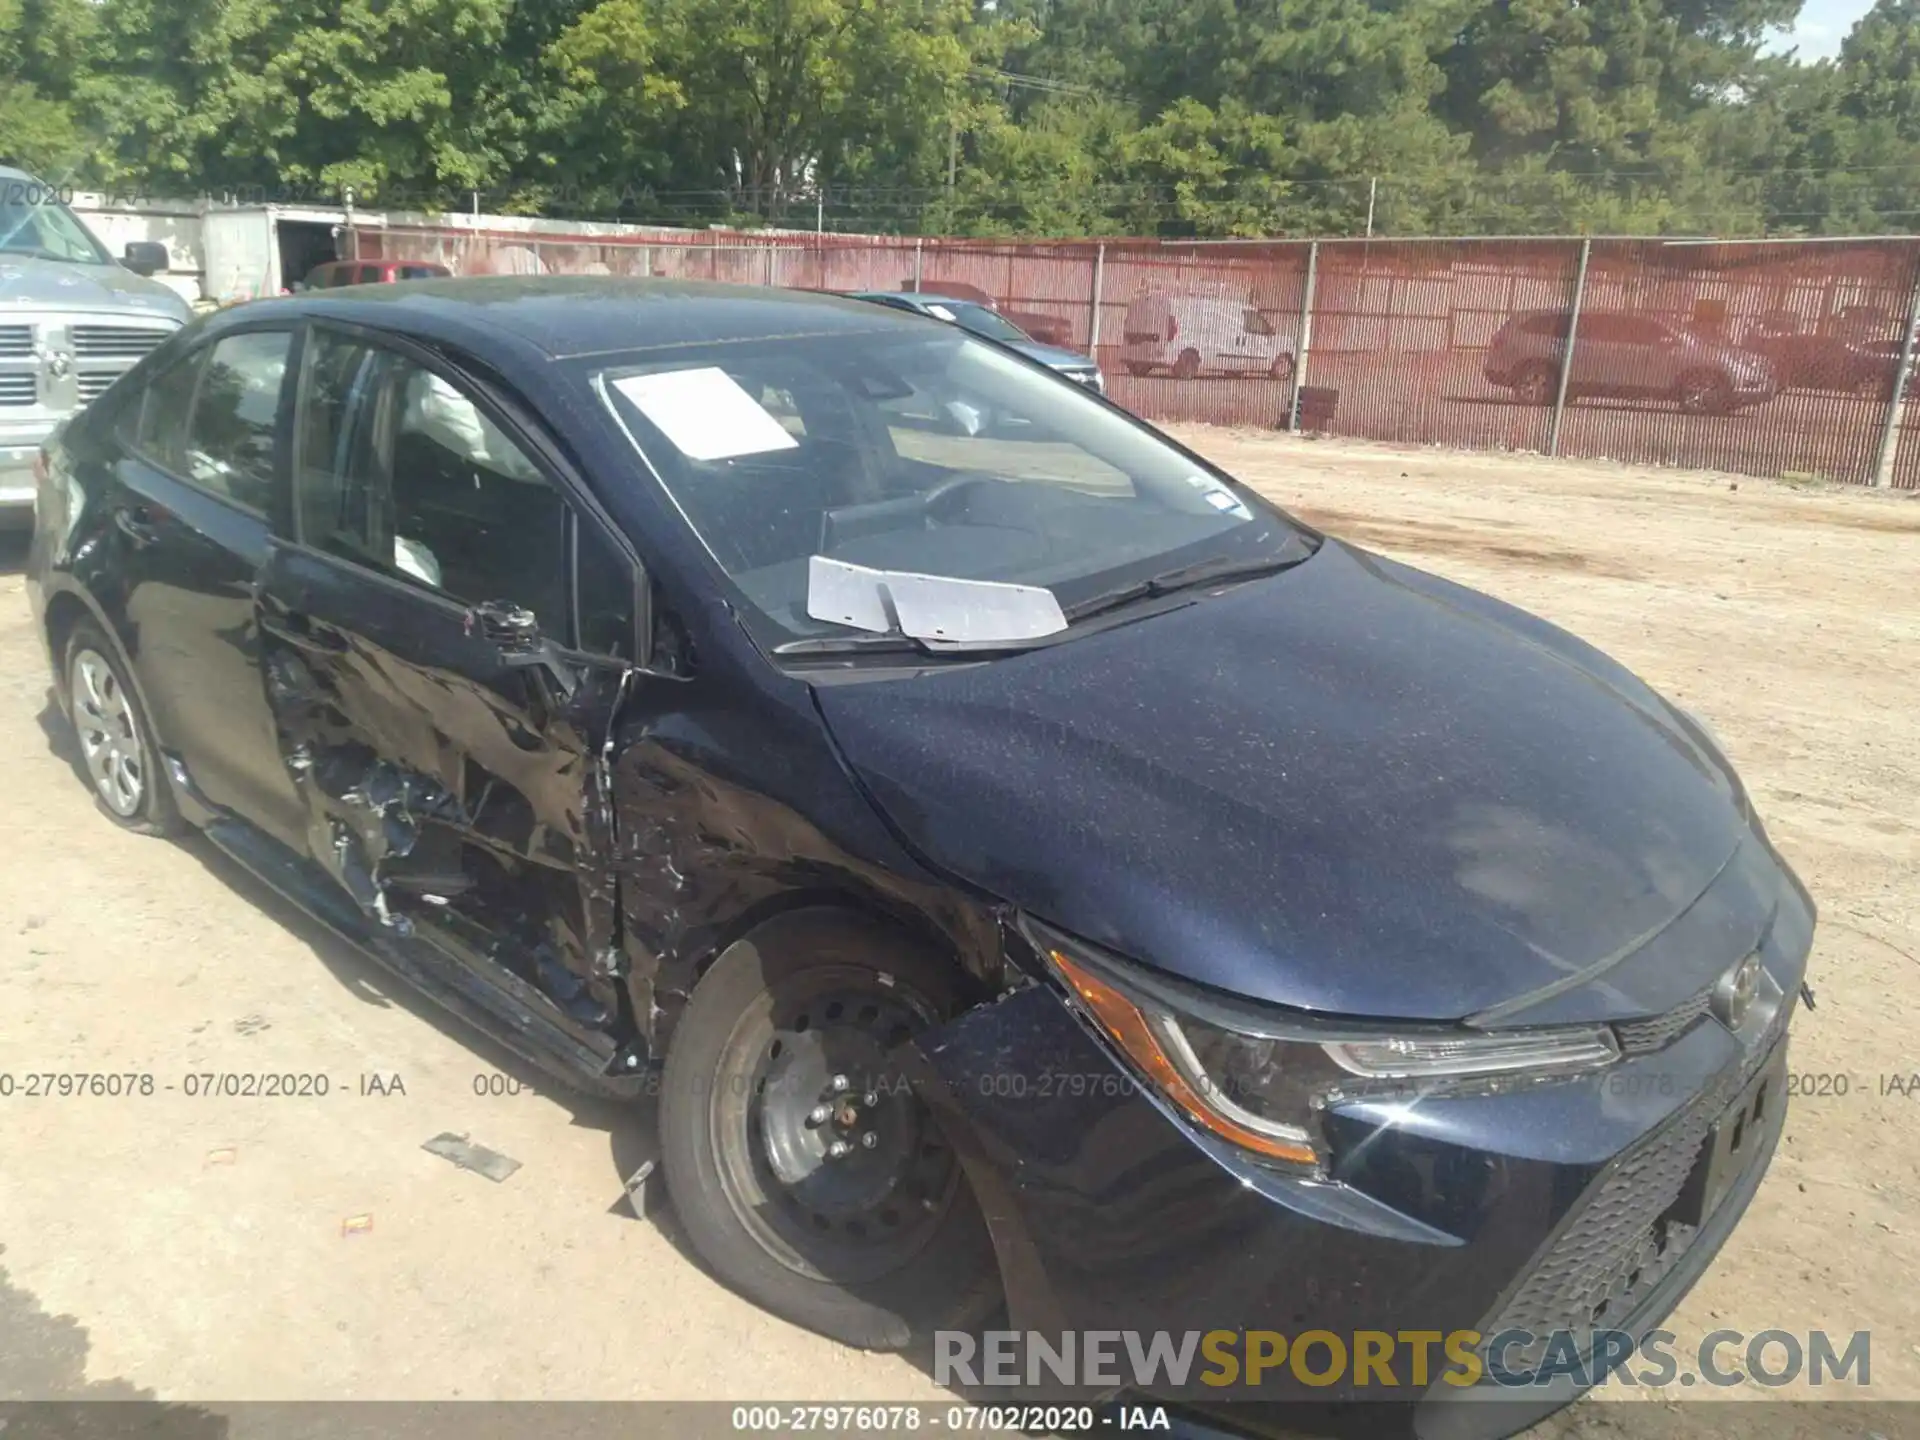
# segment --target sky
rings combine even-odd
[[[1777,40],[1772,48],[1776,50],[1796,48],[1802,60],[1810,61],[1837,55],[1841,44],[1856,21],[1872,8],[1873,0],[1805,0],[1796,25]]]

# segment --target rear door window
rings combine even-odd
[[[276,330],[230,335],[156,376],[142,398],[130,443],[133,449],[152,464],[219,497],[258,513],[267,513],[272,495],[278,414],[292,336],[290,331]]]
[[[156,376],[147,388],[138,408],[131,417],[135,420],[130,445],[143,458],[162,469],[177,474],[183,471],[186,435],[196,386],[208,352],[198,351]]]
[[[245,333],[226,337],[214,344],[200,375],[186,441],[184,476],[199,486],[257,512],[267,512],[273,487],[275,444],[281,398],[292,339],[290,330]]]

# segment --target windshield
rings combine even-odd
[[[30,182],[0,187],[0,252],[85,264],[109,264],[114,262],[76,217],[60,203],[40,203],[35,192],[44,188]]]
[[[984,306],[969,302],[943,300],[931,302],[934,306],[948,310],[955,322],[975,334],[1003,343],[1031,343],[1031,337],[998,314]]]
[[[780,640],[851,632],[808,614],[809,559],[817,555],[874,570],[1045,587],[1069,613],[1118,588],[1185,565],[1298,557],[1302,535],[1285,517],[1082,390],[951,327],[943,330],[824,335],[679,349],[596,371],[594,382],[714,558]]]

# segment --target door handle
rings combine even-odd
[[[159,542],[162,537],[151,510],[146,505],[118,506],[113,513],[113,519],[116,526],[138,546],[148,546]]]
[[[333,630],[316,627],[308,616],[299,612],[287,612],[276,618],[262,618],[260,624],[262,631],[296,648],[314,653],[335,654],[345,653],[349,648],[346,639]]]

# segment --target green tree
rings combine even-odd
[[[1855,234],[1920,228],[1920,0],[1880,0],[1846,38],[1837,60],[1809,67],[1777,84],[1765,99],[1787,141],[1783,168],[1767,189],[1768,220],[1777,230],[1835,234]]]
[[[939,174],[953,115],[963,106],[966,77],[976,58],[968,0],[661,0],[661,59],[687,97],[668,130],[675,182],[689,188],[719,192],[747,211],[774,219],[822,183],[927,184]]]
[[[90,66],[97,29],[94,14],[84,0],[0,0],[0,158],[44,177],[51,183],[64,183],[89,160],[89,139],[71,103],[71,80]]]

